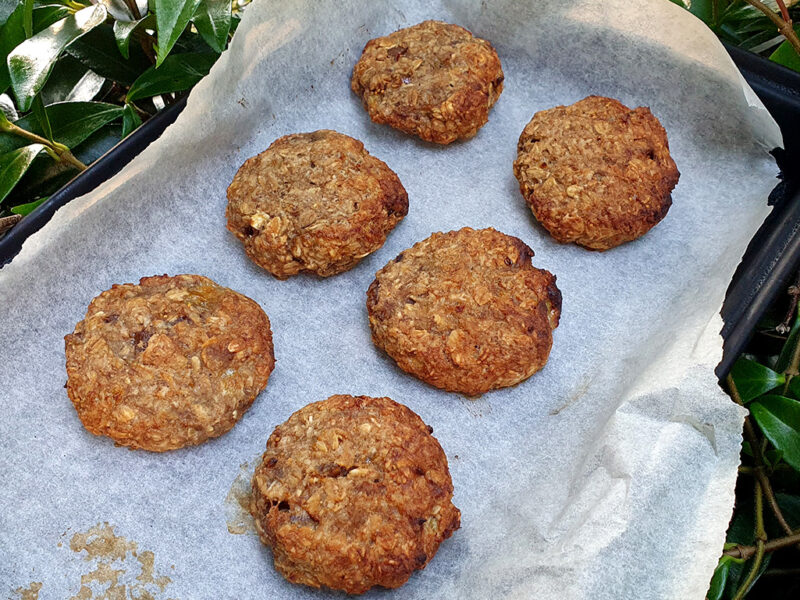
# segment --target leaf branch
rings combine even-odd
[[[7,132],[40,144],[44,145],[49,154],[55,154],[59,161],[69,164],[81,171],[85,170],[87,166],[76,158],[71,152],[68,147],[60,143],[51,141],[34,133],[28,131],[4,119],[0,120],[0,131]]]
[[[768,553],[795,545],[800,543],[800,532],[792,535],[774,539],[769,541],[764,544],[764,552]],[[739,545],[723,552],[723,554],[734,558],[747,560],[754,556],[757,549],[755,546]]]
[[[746,595],[757,576],[765,555],[767,539],[766,531],[764,526],[762,486],[758,480],[755,483],[755,538],[756,542],[753,562],[747,576],[740,586],[732,600],[742,600]]]
[[[761,445],[749,416],[744,420],[744,434],[751,447],[755,465],[753,473],[760,488],[766,498],[771,510],[781,527],[790,536],[793,532],[783,515],[768,479]],[[745,406],[731,375],[729,374],[726,379],[730,394],[734,401],[741,406]],[[800,362],[800,356],[793,357],[793,364],[796,357]]]
[[[761,12],[773,22],[777,28],[780,34],[784,36],[797,53],[800,55],[800,40],[794,30],[788,11],[783,0],[777,0],[778,5],[783,16],[780,16],[759,0],[745,0],[746,3],[752,6]]]

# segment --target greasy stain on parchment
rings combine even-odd
[[[14,590],[14,594],[16,595],[19,600],[38,600],[39,592],[42,587],[42,582],[31,582],[27,588],[20,587]]]
[[[78,553],[85,553],[84,560],[89,563],[90,570],[81,576],[80,591],[69,600],[155,600],[163,595],[167,586],[172,582],[166,575],[156,574],[154,567],[155,559],[153,552],[147,550],[139,551],[136,542],[114,534],[114,528],[107,523],[95,525],[84,533],[75,533],[70,540],[69,546],[72,551]]]
[[[228,533],[239,535],[249,533],[256,533],[253,519],[249,511],[249,505],[252,491],[251,480],[253,474],[247,461],[240,465],[239,471],[225,499],[225,511]]]

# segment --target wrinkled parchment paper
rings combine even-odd
[[[719,310],[730,278],[750,237],[764,219],[777,168],[766,151],[780,144],[779,131],[720,46],[700,22],[666,0],[495,1],[387,2],[257,0],[248,8],[231,48],[192,93],[186,109],[162,137],[109,182],[59,211],[0,275],[0,383],[3,401],[0,440],[0,582],[8,595],[31,582],[41,582],[40,598],[70,598],[84,584],[97,599],[111,585],[88,573],[85,555],[69,550],[69,537],[106,521],[122,536],[153,552],[155,570],[171,578],[166,588],[148,587],[155,598],[323,598],[333,594],[287,584],[273,569],[270,555],[253,533],[232,536],[226,528],[226,498],[241,467],[251,472],[271,430],[304,404],[338,393],[387,395],[410,406],[430,424],[448,455],[463,526],[401,590],[368,594],[381,598],[702,599],[720,551],[732,506],[743,414],[718,388],[713,370],[721,355]],[[250,296],[266,309],[274,328],[277,366],[267,388],[232,432],[200,447],[158,455],[119,448],[84,431],[65,393],[63,338],[82,317],[90,299],[113,284],[159,273],[200,273]],[[376,270],[402,250],[432,233],[464,226],[496,228],[525,240],[536,252],[533,264],[555,272],[564,297],[562,318],[547,368],[521,385],[472,400],[428,387],[402,372],[370,343],[364,296]],[[284,134],[330,127],[361,139],[399,175],[410,195],[410,213],[381,248],[350,272],[324,280],[303,275],[281,283],[251,264],[224,224],[225,190],[240,164]],[[613,95],[629,106],[648,105],[664,124],[681,176],[668,217],[642,239],[604,254],[557,244],[536,224],[518,191],[511,167],[518,135],[535,111],[575,101],[589,94]],[[444,147],[433,146],[371,122],[348,87],[351,70],[367,40],[429,17],[462,24],[496,45],[506,74],[505,91],[476,138]],[[121,567],[117,588],[133,578]]]

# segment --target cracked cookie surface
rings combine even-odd
[[[513,385],[529,377],[546,364],[552,344],[552,330],[557,327],[561,308],[561,294],[551,273],[531,266],[532,251],[523,241],[492,229],[463,229],[446,233],[436,233],[401,253],[378,272],[367,293],[367,306],[373,342],[395,360],[400,368],[439,388],[469,395],[478,395],[490,390]]]
[[[438,21],[427,21],[369,41],[354,69],[351,80],[351,88],[362,100],[363,105],[374,122],[388,125],[427,141],[442,144],[473,137],[488,120],[489,110],[502,93],[504,76],[497,53],[488,41],[475,37],[467,30],[459,26]]]
[[[671,192],[679,180],[679,171],[670,155],[666,132],[647,107],[630,109],[614,99],[591,96],[569,106],[560,106],[536,113],[520,135],[514,169],[521,191],[537,220],[560,243],[572,242],[594,250],[606,250],[642,236],[665,217],[671,205]]]
[[[269,318],[255,301],[199,275],[143,277],[138,284],[115,285],[92,300],[85,317],[65,339],[68,394],[85,428],[93,434],[108,436],[120,445],[153,451],[164,451],[201,443],[230,430],[266,385],[275,362]]]
[[[301,408],[273,431],[252,482],[253,495],[250,506],[261,540],[272,549],[275,567],[289,581],[316,587],[324,586],[356,594],[375,586],[400,587],[416,569],[424,569],[442,542],[460,526],[460,512],[452,503],[453,488],[445,454],[430,429],[415,412],[389,398],[337,395]]]
[[[304,271],[328,277],[352,268],[364,257],[382,246],[387,236],[408,212],[408,196],[396,174],[382,161],[370,155],[359,140],[331,130],[287,135],[273,142],[266,151],[246,161],[237,173],[227,191],[227,227],[243,244],[248,257],[280,280]]]

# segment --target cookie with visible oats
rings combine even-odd
[[[363,105],[374,122],[388,125],[431,142],[442,144],[473,137],[488,120],[489,110],[502,93],[504,76],[497,53],[488,41],[475,37],[468,30],[456,25],[429,20],[368,42],[352,73],[351,88],[362,99]]]
[[[227,228],[241,240],[249,258],[281,280],[301,272],[310,272],[322,276],[330,276],[353,268],[362,258],[380,248],[393,229],[408,212],[408,196],[397,175],[382,161],[370,155],[360,141],[334,131],[321,130],[285,136],[272,143],[266,151],[246,161],[237,173],[227,191]]]
[[[561,106],[536,113],[520,136],[514,170],[521,191],[538,221],[559,243],[573,242],[590,249],[606,250],[641,237],[665,217],[671,205],[671,192],[679,180],[679,171],[670,155],[666,132],[656,117],[645,107],[630,109],[614,99],[591,96],[569,106]]]
[[[250,507],[261,541],[272,549],[275,567],[288,581],[315,587],[324,586],[354,594],[362,593],[374,586],[394,588],[403,585],[415,570],[424,568],[436,553],[440,543],[460,527],[460,512],[452,503],[453,488],[445,453],[421,418],[410,409],[390,399],[337,395],[301,408],[273,431],[252,481],[253,494]]]
[[[561,307],[561,294],[551,273],[531,266],[533,251],[519,239],[491,229],[463,229],[446,233],[436,233],[401,253],[378,272],[367,293],[367,307],[373,342],[395,360],[400,368],[439,388],[472,396],[494,389],[515,385],[538,371],[546,364],[553,341],[552,331],[558,326]]]
[[[275,362],[269,318],[253,300],[198,275],[143,277],[138,284],[115,285],[92,300],[85,317],[65,339],[68,394],[85,428],[93,434],[108,436],[121,445],[158,452],[199,444],[230,430],[266,385]]]

